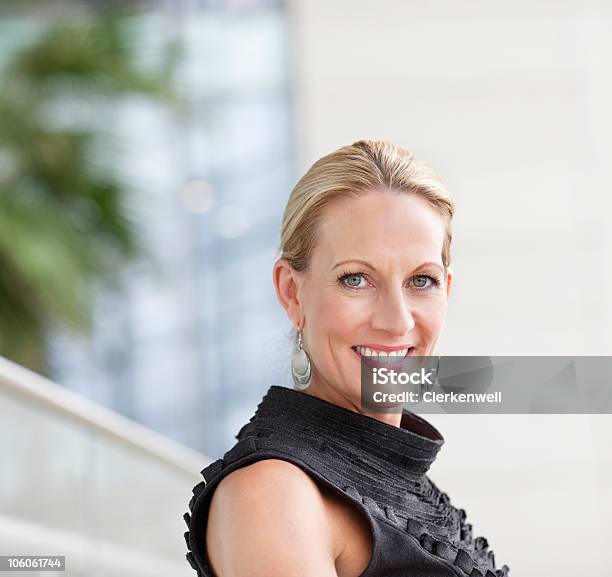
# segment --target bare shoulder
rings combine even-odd
[[[290,489],[300,491],[300,496],[309,495],[314,498],[318,493],[318,485],[314,482],[313,478],[299,467],[287,461],[276,459],[262,459],[254,463],[238,469],[223,478],[218,487],[215,495],[230,494],[235,497],[242,497],[247,498],[255,496],[264,498],[268,495],[292,497],[295,501],[295,497]]]
[[[337,577],[335,566],[336,555],[333,528],[329,518],[325,497],[315,481],[300,468],[286,461],[275,459],[265,459],[233,471],[221,480],[211,499],[206,535],[207,554],[217,577],[275,576],[308,575],[324,577]]]
[[[314,479],[299,467],[289,462],[277,459],[264,459],[236,470],[222,479],[212,497],[211,510],[214,504],[225,513],[240,513],[241,518],[254,517],[268,511],[277,512],[286,511],[287,506],[293,511],[306,513],[313,518],[319,517],[318,521],[322,521],[325,510],[325,496]]]

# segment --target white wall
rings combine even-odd
[[[438,353],[450,355],[612,355],[612,204],[609,135],[612,131],[612,5],[594,1],[477,1],[471,2],[391,0],[372,2],[360,0],[290,1],[294,46],[292,55],[301,171],[321,155],[361,138],[388,139],[415,152],[439,171],[457,202],[452,253],[455,284]],[[612,534],[608,521],[612,514],[612,418],[608,415],[486,416],[430,415],[448,441],[432,470],[432,477],[469,516],[476,534],[486,535],[500,565],[507,562],[514,575],[605,575],[612,564],[612,549],[607,544]]]

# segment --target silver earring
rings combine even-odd
[[[291,366],[292,377],[295,385],[298,389],[303,390],[309,387],[311,382],[311,364],[310,359],[303,348],[303,342],[302,331],[298,329],[297,338],[297,345],[292,355]]]

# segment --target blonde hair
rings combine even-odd
[[[343,147],[317,160],[296,184],[289,197],[283,216],[278,256],[287,260],[294,270],[301,272],[308,270],[312,254],[316,244],[319,224],[327,207],[342,200],[355,197],[377,190],[388,190],[421,196],[439,211],[446,225],[446,232],[441,255],[445,270],[450,265],[451,221],[455,211],[455,204],[439,177],[428,164],[415,158],[412,153],[386,141],[359,140],[351,145]]]

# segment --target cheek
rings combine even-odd
[[[365,321],[368,317],[368,308],[365,304],[362,299],[351,298],[341,295],[330,294],[326,295],[323,292],[314,304],[313,311],[317,327],[315,329],[319,337],[335,335],[339,337],[354,335],[354,329]]]
[[[431,335],[437,334],[441,329],[443,325],[446,312],[446,301],[441,299],[438,301],[432,301],[424,303],[416,308],[414,314],[417,324],[422,332]]]

